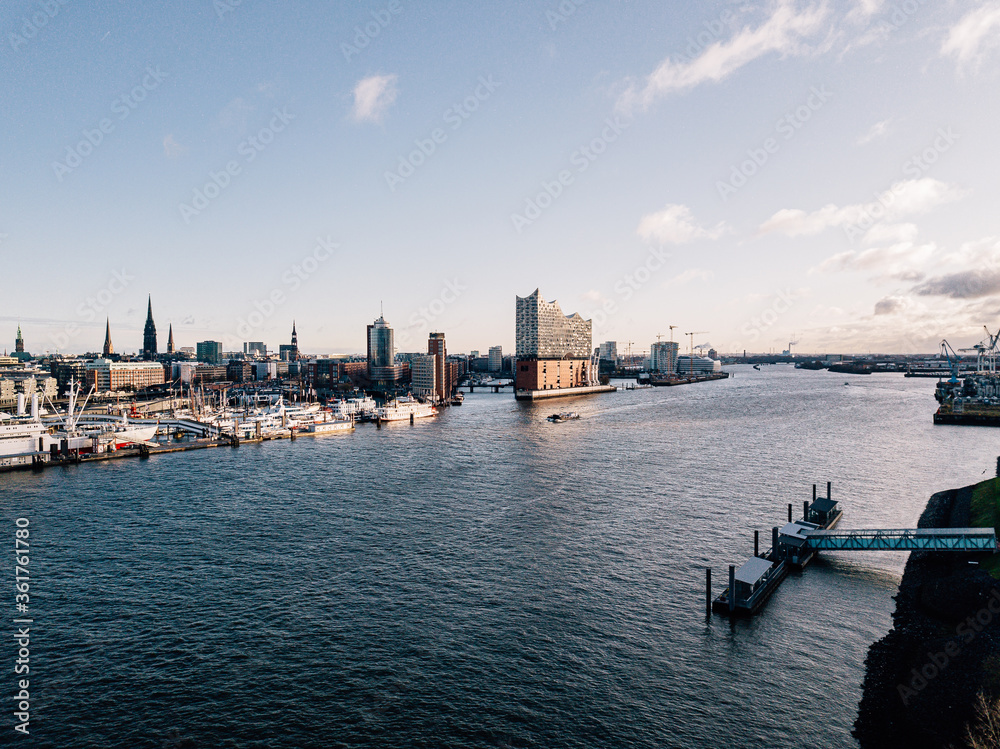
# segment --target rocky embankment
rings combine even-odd
[[[866,677],[854,733],[864,749],[964,747],[965,726],[973,719],[973,704],[978,691],[1000,695],[1000,582],[971,562],[984,556],[952,552],[913,552],[906,566],[897,596],[893,630],[871,647],[866,662]],[[918,522],[919,527],[969,527],[972,487],[935,493]]]

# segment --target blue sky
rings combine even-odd
[[[138,350],[149,293],[163,348],[170,322],[179,347],[201,340],[286,342],[294,318],[301,347],[309,353],[363,352],[365,327],[383,308],[401,351],[422,350],[429,330],[445,331],[451,352],[514,346],[514,297],[534,291],[594,320],[594,340],[632,341],[639,352],[672,326],[724,351],[779,351],[796,339],[801,352],[933,351],[941,337],[966,346],[1000,325],[997,108],[1000,2],[781,1],[768,3],[510,2],[489,4],[384,2],[280,4],[205,0],[174,7],[38,0],[10,3],[0,23],[3,115],[0,128],[0,258],[4,272],[0,328],[11,347],[18,320],[31,352],[97,350],[109,315],[117,350]]]

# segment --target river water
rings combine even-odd
[[[736,367],[730,380],[681,387],[645,389],[526,406],[506,395],[475,392],[464,405],[417,424],[360,425],[355,433],[190,452],[0,476],[0,511],[12,548],[16,516],[31,520],[31,744],[61,747],[594,747],[850,747],[868,645],[887,632],[904,553],[827,553],[803,574],[788,577],[759,618],[734,622],[704,613],[704,567],[712,566],[720,590],[728,567],[752,555],[754,529],[768,532],[829,479],[845,513],[842,527],[913,527],[931,493],[992,476],[1000,445],[993,429],[932,426],[934,382],[891,374],[856,376],[773,367]],[[579,420],[553,425],[544,416],[567,408],[581,413]],[[15,693],[10,668],[0,694]],[[16,657],[9,637],[0,661]]]

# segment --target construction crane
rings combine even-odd
[[[695,331],[683,334],[690,336],[689,368],[689,372],[693,375],[694,348],[693,340],[694,340],[693,336],[696,335],[707,334],[707,331]]]
[[[672,343],[673,341],[673,330],[679,326],[673,325],[669,325],[670,333],[670,339]]]

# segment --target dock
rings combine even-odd
[[[919,551],[998,552],[996,530],[987,528],[861,529],[835,529],[844,514],[831,497],[831,483],[827,482],[827,497],[818,497],[813,484],[813,502],[803,502],[803,518],[792,521],[792,505],[788,504],[788,521],[783,527],[772,527],[772,546],[763,553],[759,553],[759,532],[755,531],[754,556],[738,567],[729,565],[728,585],[719,596],[713,598],[711,590],[711,568],[706,568],[706,611],[729,616],[752,616],[759,612],[791,570],[805,568],[819,551]]]

